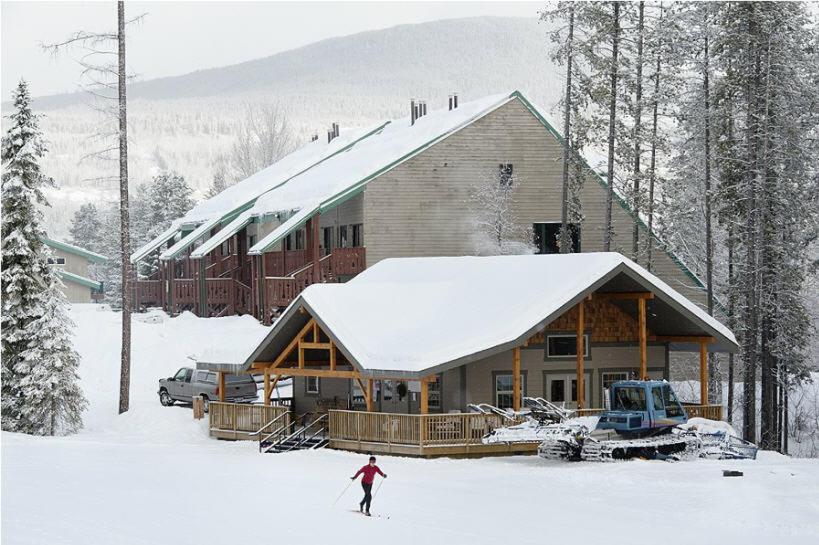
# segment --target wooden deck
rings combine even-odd
[[[537,443],[517,443],[484,445],[481,441],[482,437],[497,427],[514,424],[496,415],[468,413],[446,414],[401,414],[330,410],[329,415],[329,447],[360,452],[432,457],[439,456],[476,456],[522,454],[534,454],[537,449]]]
[[[289,412],[289,407],[272,405],[246,404],[215,402],[209,402],[209,435],[215,438],[233,440],[259,440],[259,430],[274,419],[281,415]],[[290,425],[290,416],[286,415],[282,420],[282,425]],[[273,430],[264,430],[268,433]]]

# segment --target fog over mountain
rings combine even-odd
[[[548,34],[546,26],[528,18],[477,17],[400,26],[325,40],[297,49],[244,63],[130,84],[129,88],[129,122],[131,183],[137,185],[159,169],[172,169],[182,173],[199,194],[209,185],[217,162],[232,148],[238,122],[246,108],[265,103],[276,103],[285,111],[300,140],[307,141],[312,133],[322,135],[333,121],[345,126],[368,126],[385,119],[408,114],[410,98],[425,99],[430,109],[445,107],[449,93],[458,92],[462,101],[518,88],[543,107],[551,108],[560,94],[562,74],[548,59]],[[57,236],[64,233],[73,210],[87,200],[114,200],[116,181],[103,179],[116,174],[116,164],[100,160],[80,160],[100,146],[89,139],[100,127],[99,115],[87,106],[88,95],[76,93],[36,98],[35,108],[46,115],[42,125],[51,144],[45,167],[61,187],[49,194],[53,207],[47,214],[51,230]]]

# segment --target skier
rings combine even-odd
[[[355,480],[359,475],[363,474],[361,485],[364,491],[364,497],[359,505],[360,509],[366,516],[370,516],[370,508],[372,497],[371,493],[375,475],[376,473],[380,474],[383,478],[387,477],[376,464],[376,460],[375,456],[370,456],[368,464],[359,469],[355,475],[351,477],[351,480]],[[364,510],[366,504],[366,511]]]

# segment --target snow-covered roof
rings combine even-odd
[[[71,244],[46,237],[42,237],[42,242],[52,248],[57,249],[82,257],[91,262],[100,263],[107,261],[107,257],[100,254]]]
[[[287,333],[308,317],[299,311],[303,307],[313,316],[346,357],[365,374],[419,378],[518,346],[594,291],[651,291],[656,295],[649,303],[648,327],[657,335],[713,336],[717,342],[708,349],[733,351],[738,348],[733,332],[654,275],[621,254],[612,252],[559,255],[539,255],[479,257],[398,258],[383,260],[345,284],[317,284],[309,286],[293,302],[244,364],[245,369],[255,361],[263,361],[280,346],[287,345]]]
[[[516,93],[505,93],[463,103],[454,110],[435,110],[419,118],[412,125],[409,117],[393,120],[371,135],[360,140],[342,152],[311,168],[260,197],[250,211],[254,214],[259,215],[288,211],[301,211],[300,221],[285,223],[260,240],[249,250],[249,254],[259,254],[293,230],[301,226],[312,213],[331,207],[372,180],[428,148],[444,138],[514,99]]]

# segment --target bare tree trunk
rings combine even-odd
[[[789,383],[787,377],[787,371],[788,373],[787,365],[783,365],[783,377],[784,383],[782,387],[784,391],[783,396],[783,454],[789,454],[789,400],[788,402],[789,394]]]
[[[646,267],[650,272],[652,268],[653,232],[654,208],[654,197],[656,177],[656,163],[658,128],[658,112],[659,102],[658,98],[660,87],[660,74],[662,62],[661,52],[660,54],[661,47],[658,45],[657,47],[653,97],[652,130],[649,175],[648,216],[648,230],[646,254]],[[662,2],[660,6],[661,12],[659,17],[662,22],[663,13]]]
[[[636,69],[635,114],[634,137],[635,154],[634,159],[633,186],[633,204],[634,212],[632,242],[632,259],[639,262],[639,215],[641,208],[640,186],[641,182],[641,146],[642,112],[643,61],[644,23],[644,1],[640,1],[638,9],[638,33]]]
[[[712,222],[711,151],[711,114],[710,81],[710,59],[709,28],[710,22],[707,18],[705,24],[706,28],[703,52],[704,63],[703,68],[704,128],[704,165],[705,243],[706,279],[707,310],[709,315],[713,315],[714,309],[713,266],[713,241]],[[708,359],[709,382],[708,387],[711,400],[716,401],[721,399],[721,378],[718,372],[718,367],[715,354],[709,352]]]
[[[729,327],[733,332],[735,328],[735,295],[734,260],[735,242],[733,230],[733,225],[729,225],[728,232],[728,322]],[[728,381],[727,420],[730,424],[733,420],[734,388],[734,354],[729,352],[728,361]]]
[[[567,74],[564,103],[564,139],[562,185],[561,229],[560,234],[560,253],[567,253],[571,252],[568,222],[569,181],[571,129],[572,83],[572,76],[574,20],[574,5],[569,4],[569,23],[567,47]]]
[[[612,216],[612,208],[614,188],[615,131],[617,98],[618,70],[618,50],[620,35],[620,2],[613,2],[612,29],[612,51],[610,73],[609,120],[608,143],[608,159],[607,178],[608,188],[606,202],[605,231],[604,236],[603,251],[610,252],[613,235]]]
[[[120,0],[118,4],[118,93],[119,115],[119,157],[120,179],[120,213],[122,280],[122,333],[119,413],[125,413],[129,408],[131,337],[131,302],[132,298],[131,287],[130,256],[129,211],[128,178],[127,149],[126,81],[125,50],[125,25],[124,2]]]

